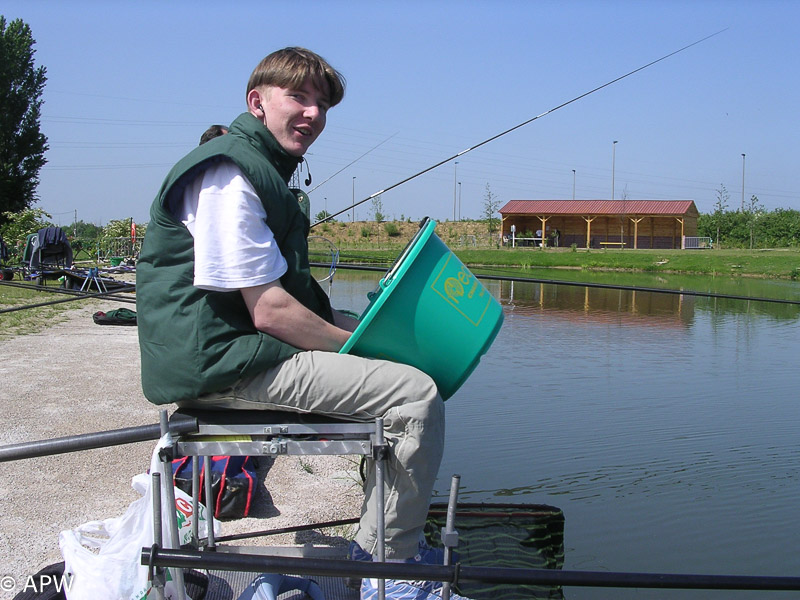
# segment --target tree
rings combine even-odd
[[[17,212],[7,212],[0,215],[2,219],[2,224],[0,224],[0,235],[8,246],[13,255],[17,250],[22,247],[28,235],[34,233],[43,228],[54,226],[51,220],[52,216],[41,209],[36,208],[34,209],[23,209]]]
[[[110,220],[108,224],[103,229],[103,236],[111,238],[129,238],[131,235],[131,224],[132,220],[130,217],[126,219],[116,220]]]
[[[317,223],[319,222],[328,220],[329,221],[334,221],[336,220],[332,218],[328,218],[332,216],[331,215],[327,210],[322,210],[316,214],[314,218]]]
[[[720,233],[721,225],[728,207],[729,194],[725,186],[721,182],[720,188],[716,190],[717,199],[714,205],[713,221],[716,228],[716,234],[715,239],[717,243],[717,247],[721,248],[721,242]]]
[[[629,195],[627,183],[624,188],[621,196],[622,204],[622,212],[620,216],[620,239],[619,241],[624,244],[620,248],[624,248],[625,238],[625,228],[627,219],[627,215],[625,213],[625,202],[629,200]]]
[[[15,213],[30,207],[37,200],[36,191],[39,181],[39,171],[46,162],[44,155],[48,148],[47,139],[40,131],[40,112],[42,104],[41,97],[46,79],[44,66],[35,68],[33,58],[35,41],[32,37],[30,27],[20,19],[7,23],[4,17],[0,14],[0,108],[0,200],[0,213]],[[0,215],[0,223],[8,218]]]
[[[797,247],[800,243],[800,211],[793,209],[786,209],[778,208],[771,212],[765,213],[759,224],[759,236],[764,246],[773,248],[778,247]]]
[[[755,230],[759,220],[763,216],[764,212],[763,208],[757,196],[756,195],[752,195],[745,211],[750,232],[750,249],[753,249],[755,240]]]
[[[385,220],[386,216],[383,212],[382,202],[380,194],[371,200],[374,219],[377,223],[381,223]]]
[[[499,219],[494,216],[499,207],[499,200],[497,200],[497,196],[491,192],[490,185],[487,181],[485,190],[484,201],[484,208],[483,215],[487,223],[488,230],[490,234],[497,230],[499,223]]]
[[[92,223],[87,223],[82,220],[71,223],[68,229],[76,238],[91,239],[93,240],[99,238],[103,233],[103,228]]]

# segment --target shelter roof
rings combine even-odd
[[[544,200],[511,200],[499,210],[501,215],[518,214],[541,215],[593,215],[597,214],[614,215],[686,215],[697,216],[698,212],[693,201],[689,200]]]

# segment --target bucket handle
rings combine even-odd
[[[430,217],[425,216],[420,223],[418,231],[416,233],[408,243],[404,249],[381,280],[379,286],[384,287],[391,283],[396,273],[397,268],[401,265],[403,261],[423,233],[427,225],[431,221]],[[377,292],[377,288],[373,293]]]

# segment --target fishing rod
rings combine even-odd
[[[141,565],[204,570],[287,573],[302,575],[341,577],[347,575],[364,578],[408,579],[447,582],[455,585],[464,581],[501,584],[596,587],[675,589],[760,590],[800,590],[800,576],[723,575],[580,571],[551,569],[470,566],[459,564],[449,566],[345,560],[340,559],[278,556],[242,553],[213,552],[190,549],[167,549],[155,546],[142,548]]]
[[[545,284],[593,288],[646,292],[736,300],[774,303],[792,305],[800,305],[800,300],[783,299],[747,296],[714,292],[704,292],[700,291],[650,287],[616,284],[609,284],[586,282],[510,276],[506,276],[474,273],[478,279],[487,280]],[[385,272],[387,267],[379,266],[340,264],[336,269],[343,269]],[[319,267],[328,266],[321,263],[310,263],[310,266]]]
[[[346,165],[340,169],[310,190],[308,192],[309,195],[317,189],[326,183],[334,177],[379,147],[391,139],[400,132],[396,132],[390,136],[361,155],[357,158]]]
[[[135,303],[136,299],[121,297],[116,295],[126,290],[108,292],[86,293],[75,290],[57,289],[49,289],[44,286],[35,287],[22,284],[16,284],[9,282],[1,282],[5,285],[30,289],[39,289],[39,291],[46,291],[70,295],[73,297],[58,300],[0,309],[0,314],[47,306],[93,298],[112,299],[119,302],[128,303]]]
[[[479,279],[531,283],[537,283],[605,289],[609,289],[658,293],[725,299],[762,302],[796,305],[800,305],[800,300],[793,300],[746,296],[713,292],[704,292],[700,291],[636,286],[616,284],[608,284],[585,282],[575,282],[560,280],[553,280],[493,275],[476,275]]]
[[[545,116],[624,79],[634,74],[688,49],[724,32],[729,28],[725,28],[700,39],[622,75],[595,88],[558,105],[538,115],[524,121],[504,131],[486,139],[462,151],[420,171],[351,205],[315,223],[312,227],[328,221],[370,200],[441,166],[465,154],[535,121]]]
[[[36,458],[129,444],[146,441],[158,440],[161,436],[161,428],[159,423],[61,437],[0,446],[0,463],[25,459]],[[171,434],[180,435],[198,432],[197,419],[186,418],[172,421],[169,426]]]
[[[29,290],[51,292],[55,293],[75,295],[84,295],[90,292],[62,287],[58,287],[36,284],[30,284],[5,280],[0,280],[0,284],[11,287],[15,287]],[[100,293],[114,294],[123,293],[135,293],[136,289],[136,284],[130,283],[122,282],[118,289],[114,289],[110,291]]]

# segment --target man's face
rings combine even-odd
[[[262,107],[264,111],[265,124],[281,146],[291,155],[299,157],[304,155],[310,146],[324,129],[326,122],[326,113],[329,107],[328,95],[316,89],[309,79],[297,89],[272,86],[264,87]]]

